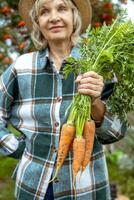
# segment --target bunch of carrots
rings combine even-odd
[[[77,106],[77,103],[83,99],[82,95],[80,94],[76,94],[74,103],[72,106],[71,111],[68,118],[67,123],[63,125],[61,130],[59,146],[58,151],[58,155],[56,163],[56,169],[55,174],[52,180],[50,181],[52,181],[56,178],[59,171],[63,164],[63,163],[67,156],[71,147],[73,148],[73,161],[72,166],[73,180],[73,184],[75,188],[75,182],[77,173],[81,170],[81,175],[83,174],[82,173],[85,169],[91,158],[92,151],[94,142],[95,128],[95,123],[90,117],[91,112],[90,103],[88,105],[89,112],[84,112],[85,107],[83,104],[83,113],[82,111],[80,116],[80,113],[81,109],[79,110]],[[87,96],[89,102],[90,100],[91,102],[91,97]],[[87,110],[87,105],[86,108]]]
[[[85,169],[90,160],[93,147],[95,130],[95,124],[93,120],[89,121],[85,121],[83,132],[83,135],[79,136],[76,134],[76,129],[74,125],[72,124],[67,123],[62,126],[59,145],[58,151],[58,155],[56,163],[56,171],[54,176],[52,180],[50,181],[52,181],[56,178],[59,171],[63,164],[63,163],[67,156],[69,152],[71,146],[73,143],[73,162],[72,166],[73,172],[73,185],[75,182],[76,176],[79,170],[81,169],[82,171],[82,173]]]

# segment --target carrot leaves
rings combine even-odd
[[[118,17],[118,18],[114,20],[112,25],[108,27],[105,23],[102,27],[96,28],[91,28],[93,29],[88,28],[85,36],[81,38],[80,47],[80,52],[81,56],[80,59],[77,59],[70,57],[67,60],[67,64],[64,69],[64,73],[66,77],[72,72],[76,75],[84,73],[88,71],[95,71],[104,77],[105,80],[112,80],[116,75],[117,81],[115,85],[113,94],[111,96],[108,100],[108,104],[111,112],[117,116],[124,121],[127,121],[127,113],[134,110],[134,83],[133,79],[134,75],[134,26],[130,20],[126,19],[126,15],[123,15]],[[83,103],[89,104],[92,100],[83,100],[82,96],[87,99],[86,95],[80,95],[81,100],[74,99],[74,104],[78,104],[77,105],[79,109],[79,113],[83,113],[83,107]],[[87,105],[87,110],[84,110],[84,112],[88,113],[88,117],[90,118],[91,113],[89,113],[90,108]],[[84,117],[87,118],[87,115]]]

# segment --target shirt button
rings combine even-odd
[[[53,147],[53,152],[56,153],[58,152],[56,151],[58,151],[56,147]]]
[[[58,127],[59,126],[59,122],[55,122],[55,127]]]
[[[60,102],[61,101],[61,97],[57,97],[57,102]]]

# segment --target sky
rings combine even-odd
[[[128,2],[125,6],[125,4],[122,5],[123,9],[127,9],[128,15],[130,19],[131,17],[132,22],[134,22],[134,1],[128,0]],[[119,1],[117,0],[113,0],[114,3],[117,3]]]
[[[125,6],[123,7],[126,7],[128,11],[129,16],[130,16],[132,21],[134,22],[134,2],[133,2],[130,0],[128,0],[128,4]]]

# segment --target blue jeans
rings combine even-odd
[[[46,194],[44,200],[54,200],[53,187],[52,182],[50,182],[48,186]]]

